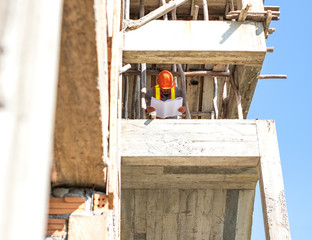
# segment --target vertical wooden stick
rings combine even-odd
[[[125,98],[124,105],[124,118],[127,119],[128,119],[128,104],[129,100],[128,102],[129,94],[129,77],[127,76],[125,76],[125,93],[124,100]]]
[[[198,5],[195,5],[194,8],[193,20],[197,20],[198,17],[199,7]]]
[[[163,18],[164,20],[168,20],[168,15],[166,14],[164,14]],[[164,5],[166,4],[166,0],[161,0],[163,6]]]
[[[239,93],[239,90],[235,83],[232,75],[230,75],[230,83],[232,88],[235,95],[236,100],[237,104],[238,118],[238,119],[242,120],[243,118],[243,112],[241,102],[241,97]]]
[[[146,119],[146,90],[146,63],[142,63],[141,66],[141,105],[141,112],[140,116],[142,119]]]
[[[186,80],[184,72],[182,68],[182,65],[181,64],[177,64],[178,69],[181,77],[182,87],[183,98],[184,104],[186,108],[186,117],[187,119],[191,119],[191,116],[188,104],[188,101],[186,87]]]
[[[208,8],[207,0],[202,0],[203,2],[203,7],[204,15],[204,19],[207,21],[209,21],[209,17]]]
[[[214,77],[214,95],[213,102],[215,114],[215,118],[218,119],[218,114],[219,114],[217,102],[218,102],[218,86],[217,77]]]

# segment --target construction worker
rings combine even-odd
[[[165,101],[169,99],[174,99],[178,97],[182,97],[182,90],[177,87],[175,87],[175,84],[174,79],[172,73],[166,70],[163,70],[158,76],[157,81],[157,85],[152,88],[150,88],[146,94],[146,102],[147,106],[146,109],[148,114],[155,111],[155,107],[151,107],[151,98],[153,97],[160,100]],[[185,106],[181,106],[178,110],[179,112],[184,113],[186,110]]]

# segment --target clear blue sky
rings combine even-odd
[[[271,79],[263,80],[259,80],[251,106],[248,117],[250,119],[275,119],[281,160],[288,213],[292,238],[294,240],[305,240],[312,239],[312,176],[311,172],[312,168],[312,160],[311,156],[312,146],[311,107],[312,73],[312,22],[310,17],[312,6],[312,1],[307,0],[295,1],[282,1],[266,0],[264,5],[276,6],[280,6],[281,16],[281,20],[272,22],[271,27],[276,27],[276,32],[267,38],[267,47],[274,46],[274,53],[267,53],[262,70],[261,74],[285,74],[289,77],[285,80],[275,80]],[[252,240],[265,240],[260,194],[257,187],[253,221]]]

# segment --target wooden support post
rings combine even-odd
[[[204,18],[204,20],[209,21],[209,16],[208,9],[207,0],[202,0],[203,4]]]
[[[125,90],[124,103],[124,118],[127,119],[128,119],[128,112],[129,92],[130,91],[129,86],[129,77],[127,76],[125,76],[125,88],[124,92]]]
[[[0,59],[1,64],[0,73],[0,143],[1,147],[0,156],[0,213],[0,239],[12,240],[30,238],[36,240],[43,239],[46,223],[46,215],[49,191],[50,175],[53,147],[53,135],[59,60],[62,11],[62,1],[36,0],[26,0],[22,1],[10,0],[2,0],[0,14],[0,44],[1,48]]]
[[[140,101],[139,105],[140,109],[140,116],[137,118],[146,119],[146,97],[145,99],[146,92],[146,63],[141,63],[140,72],[141,70],[140,81],[140,91],[138,94],[139,98],[140,96]],[[143,17],[145,12],[144,5],[144,0],[140,0],[140,18],[142,18]]]
[[[140,119],[141,117],[141,86],[141,74],[140,74],[136,76],[136,80],[135,99],[135,117],[136,119]],[[137,68],[139,72],[141,72],[140,65],[141,64],[137,64]]]
[[[259,140],[260,162],[259,166],[260,184],[260,189],[264,221],[266,240],[272,240],[283,239],[287,240],[291,239],[288,220],[285,197],[282,173],[275,126],[274,121],[257,121],[258,136]]]
[[[200,6],[196,5],[194,7],[194,11],[193,20],[197,20],[198,17],[199,7]]]
[[[195,4],[195,0],[192,0],[191,5],[191,10],[190,15],[193,16],[194,16],[194,12],[195,8],[194,10]]]
[[[168,15],[166,14],[164,14],[163,17],[164,20],[168,20]],[[166,4],[166,0],[161,0],[163,6],[164,5]]]
[[[186,117],[187,119],[191,119],[191,116],[188,104],[188,101],[186,87],[186,80],[183,69],[182,68],[181,64],[178,64],[177,66],[180,73],[182,85],[183,101],[186,108]]]
[[[120,74],[122,74],[130,69],[131,69],[131,64],[128,64],[120,68],[119,73]]]
[[[173,0],[175,1],[170,1],[170,2],[162,6],[146,15],[138,20],[132,21],[130,21],[128,25],[128,29],[132,29],[131,30],[139,28],[151,21],[160,17],[176,8],[182,4],[188,1],[189,0]]]
[[[122,36],[120,33],[120,24],[121,2],[120,0],[114,0],[114,10],[113,14],[114,18],[113,23],[112,48],[111,70],[110,89],[110,118],[109,125],[110,129],[109,144],[109,154],[110,164],[108,167],[108,185],[107,194],[109,197],[109,209],[114,210],[112,214],[112,221],[109,225],[113,226],[114,234],[114,239],[119,239],[120,233],[120,188],[121,190],[120,181],[120,173],[121,159],[119,150],[120,140],[121,139],[120,135],[121,127],[120,123],[121,119],[121,100],[119,99],[120,95],[121,87],[121,76],[119,73],[119,67],[122,62],[122,53],[121,49],[122,43]]]
[[[107,38],[107,33],[106,4],[99,0],[94,1],[94,10],[96,22],[96,41],[97,55],[98,73],[98,77],[100,97],[100,108],[102,124],[102,135],[103,157],[103,161],[107,166],[108,154],[108,149],[109,127],[109,88],[108,80],[109,78],[108,73],[108,69]],[[107,182],[106,181],[107,176],[104,174],[103,182]]]
[[[234,79],[232,75],[230,75],[230,84],[232,88],[236,99],[237,105],[238,119],[242,120],[243,118],[243,111],[241,101],[241,97],[239,93],[239,89],[236,85],[234,81]]]
[[[215,115],[215,119],[218,119],[219,112],[217,102],[218,104],[218,86],[217,77],[214,77],[214,93],[213,102]]]
[[[272,18],[272,12],[273,11],[269,10],[268,9],[265,23],[264,30],[266,39],[268,36],[268,32],[269,28]]]
[[[171,12],[172,18],[172,20],[176,20],[176,8]],[[177,72],[177,65],[175,64],[172,65],[172,70],[173,72]],[[174,78],[175,86],[178,87],[178,81],[177,76],[174,76]]]
[[[141,113],[140,115],[141,119],[146,119],[146,90],[147,92],[146,85],[146,65],[147,64],[143,63],[141,65],[141,97],[141,103],[140,105],[141,109]]]
[[[222,107],[221,118],[227,118],[228,105],[228,101],[227,86],[227,81],[228,80],[224,81],[223,89],[222,100]]]
[[[250,10],[251,6],[251,4],[247,4],[245,8],[242,8],[238,18],[238,21],[245,21],[249,10]]]
[[[124,18],[125,20],[129,20],[130,18],[130,0],[124,0],[125,5],[124,8],[125,13],[124,14]]]

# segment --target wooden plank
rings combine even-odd
[[[197,233],[195,233],[195,239],[205,240],[209,240],[210,232],[212,223],[212,219],[210,215],[211,211],[213,195],[213,190],[198,190],[198,198],[196,208],[196,215]]]
[[[257,121],[257,125],[259,138],[259,146],[261,158],[259,166],[260,181],[260,189],[263,213],[265,230],[266,239],[291,239],[285,197],[283,180],[277,139],[275,125],[274,121],[265,120],[261,121]]]
[[[177,215],[179,211],[179,190],[177,189],[166,189],[164,190],[163,215],[163,226],[162,239],[177,239],[178,230]]]
[[[251,236],[252,222],[253,211],[254,205],[255,190],[240,190],[239,193],[238,205],[237,214],[236,227],[236,231],[235,240],[250,240]]]
[[[167,21],[151,21],[148,26],[132,31],[124,32],[123,60],[128,63],[136,62],[155,63],[163,63],[172,64],[176,63],[201,64],[205,63],[210,64],[233,64],[256,65],[262,65],[266,51],[265,41],[262,23],[248,23],[217,21]],[[214,32],[214,37],[202,35],[202,29],[206,29],[207,32]],[[164,35],[168,35],[173,36],[169,39],[163,38],[155,38],[155,36]],[[254,34],[255,30],[261,34]],[[246,35],[251,36],[246,39]]]
[[[147,193],[147,209],[146,236],[146,240],[148,240],[161,239],[162,229],[163,225],[162,225],[163,203],[163,189],[155,189],[153,190],[148,190]]]
[[[210,216],[212,219],[211,223],[212,222],[210,234],[209,239],[222,239],[223,233],[225,215],[226,197],[226,190],[214,190],[213,197],[212,205],[210,209],[211,209]]]
[[[98,68],[94,8],[94,2],[90,1],[82,2],[78,0],[64,0],[60,60],[59,82],[58,87],[56,115],[54,135],[54,158],[56,169],[56,178],[53,182],[54,186],[66,185],[71,186],[105,188],[105,177],[103,157],[102,134],[102,122],[100,119],[100,94],[97,80],[99,76]]]
[[[122,189],[122,196],[121,203],[122,207],[121,212],[121,220],[122,218],[121,225],[122,229],[121,234],[121,240],[133,240],[134,238],[134,230],[133,226],[134,218],[134,211],[135,207],[134,202],[134,198],[135,194],[134,193],[134,189]]]
[[[58,70],[59,48],[62,5],[62,1],[34,0],[17,1],[5,0],[0,2],[0,43],[1,49],[0,60],[1,64],[0,75],[0,130],[1,134],[0,139],[1,146],[0,157],[0,193],[1,197],[0,202],[0,239],[12,240],[17,239],[22,239],[29,235],[33,240],[42,239],[46,226],[46,217],[50,177],[50,169],[52,160],[53,144],[53,128]],[[31,196],[35,196],[35,201]]]
[[[192,189],[190,190],[185,190],[180,191],[181,195],[184,191],[186,194],[186,199],[185,204],[184,202],[186,208],[184,209],[180,209],[180,214],[185,214],[185,223],[181,222],[182,227],[185,231],[185,234],[182,235],[181,239],[185,240],[192,239],[194,238],[197,231],[196,220],[195,209],[196,211],[197,194],[197,190]]]
[[[213,109],[213,103],[212,99],[213,93],[213,81],[212,77],[205,76],[204,79],[203,84],[203,88],[202,107],[202,111],[209,112],[211,112]],[[202,119],[209,119],[210,117],[210,116],[208,117],[202,117]]]
[[[225,216],[224,220],[223,239],[231,240],[235,240],[236,232],[236,226],[237,214],[238,204],[239,190],[227,190],[226,199]]]
[[[199,102],[200,88],[201,84],[200,77],[188,77],[186,78],[187,88],[187,93],[189,109],[191,112],[198,111],[199,111]],[[193,118],[197,118],[199,117],[195,117]]]
[[[150,156],[144,157],[122,157],[122,166],[131,165],[147,165],[164,166],[162,165],[171,166],[228,166],[257,166],[259,161],[259,157],[214,157],[216,156],[208,157],[192,157],[190,162],[190,157],[187,156],[183,157],[174,157],[172,156],[161,158],[157,156],[156,157]]]
[[[69,221],[68,240],[77,240],[98,239],[106,239],[107,233],[107,217],[105,213],[104,215],[86,216],[71,216],[69,217]]]
[[[222,120],[218,121],[204,120],[199,121],[195,120],[186,120],[182,121],[176,120],[167,120],[165,125],[162,120],[155,120],[146,125],[144,120],[122,120],[122,132],[121,153],[123,158],[128,157],[158,157],[159,159],[162,157],[168,158],[168,156],[176,158],[179,157],[185,158],[185,156],[190,157],[214,156],[241,157],[255,157],[259,156],[255,122],[251,121],[237,122],[229,120]]]
[[[147,190],[143,190],[137,189],[133,191],[135,191],[135,195],[134,222],[134,239],[138,240],[141,239],[145,239],[146,237],[146,216],[147,196]]]
[[[100,106],[102,133],[103,158],[103,162],[107,165],[108,153],[109,126],[109,78],[108,71],[107,34],[107,24],[106,11],[107,11],[105,2],[100,0],[95,0],[94,3],[95,23],[96,33],[96,44],[98,71],[98,80],[100,96]],[[106,179],[102,180],[106,183]],[[106,178],[106,173],[104,177]]]
[[[255,181],[247,182],[227,182],[213,181],[191,182],[184,182],[181,185],[181,181],[161,182],[149,182],[133,181],[131,182],[123,182],[123,189],[133,189],[134,187],[137,189],[168,189],[172,188],[189,189],[247,189],[254,190],[256,186],[256,182]]]

